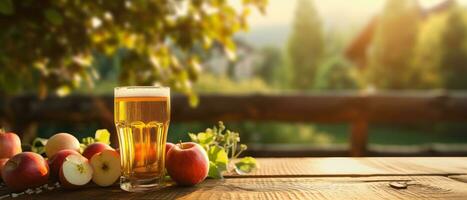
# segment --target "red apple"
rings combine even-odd
[[[88,160],[84,157],[80,155],[70,155],[66,157],[60,170],[59,177],[60,182],[63,187],[69,189],[73,189],[78,188],[85,185],[91,181],[93,174],[93,170]]]
[[[25,190],[29,188],[35,188],[45,184],[48,182],[49,173],[49,169],[48,165],[46,161],[41,155],[31,152],[24,152],[16,155],[7,161],[2,171],[2,177],[5,183],[12,191],[17,192]]]
[[[175,144],[168,142],[167,142],[165,146],[165,160],[167,160],[167,154],[171,148],[172,149],[175,145]],[[167,164],[167,162],[165,162],[165,167]]]
[[[21,153],[22,151],[20,138],[14,133],[10,132],[6,132],[2,129],[0,129],[0,158],[10,158],[17,154]]]
[[[93,156],[90,162],[94,172],[92,177],[93,182],[100,186],[106,187],[111,185],[119,179],[121,175],[120,155],[116,150],[107,149]]]
[[[175,144],[168,142],[167,142],[165,146],[165,153],[167,156],[168,151],[175,146]]]
[[[7,158],[3,158],[1,159],[0,160],[0,181],[1,179],[1,174],[3,170],[4,166],[9,159]]]
[[[86,147],[82,154],[85,157],[89,160],[96,154],[101,152],[104,150],[113,150],[113,148],[106,144],[99,142],[95,142]]]
[[[70,155],[80,155],[77,151],[69,149],[63,149],[65,150],[61,150],[55,154],[48,160],[50,171],[50,176],[56,179],[60,178],[59,177],[59,175],[60,169],[64,162],[66,157]]]
[[[167,155],[166,164],[167,171],[171,178],[178,184],[184,186],[189,186],[194,185],[203,181],[207,177],[209,168],[209,160],[206,151],[198,144],[191,142],[187,142],[176,145],[168,151]]]

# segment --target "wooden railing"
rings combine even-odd
[[[268,121],[301,122],[351,123],[350,156],[364,156],[367,150],[368,124],[376,122],[404,123],[423,122],[458,121],[467,122],[467,93],[457,92],[391,92],[371,94],[357,93],[328,93],[271,95],[201,95],[199,106],[195,108],[189,107],[187,97],[176,95],[172,96],[172,122],[184,122],[201,121],[205,122],[228,121]],[[33,96],[19,96],[7,99],[0,99],[0,115],[4,121],[14,122],[13,129],[25,133],[32,123],[43,122],[74,122],[79,123],[98,122],[104,127],[114,130],[113,119],[113,96],[70,96],[65,98],[51,97],[44,100],[40,100]]]

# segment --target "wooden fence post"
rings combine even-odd
[[[359,157],[367,155],[366,154],[368,138],[368,122],[367,118],[363,117],[360,117],[351,123],[351,147],[350,152],[351,156],[355,157]]]

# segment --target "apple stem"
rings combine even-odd
[[[181,149],[183,149],[182,140],[181,141],[180,139],[178,144]]]

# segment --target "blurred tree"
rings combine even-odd
[[[259,53],[261,54],[262,58],[261,60],[256,67],[255,72],[258,76],[262,78],[267,83],[270,85],[279,85],[279,82],[284,82],[284,76],[283,78],[284,73],[282,73],[280,68],[284,67],[283,66],[282,55],[281,50],[277,48],[272,46],[268,46],[262,48]]]
[[[467,85],[467,55],[467,15],[464,9],[457,5],[454,5],[445,12],[435,15],[428,20],[423,27],[417,44],[416,53],[414,60],[414,65],[422,75],[419,80],[425,88],[467,89]]]
[[[415,81],[418,88],[426,89],[441,88],[441,77],[439,73],[438,68],[440,56],[440,44],[439,46],[441,32],[444,28],[445,23],[445,18],[446,14],[444,13],[432,16],[423,23],[420,30],[415,49],[414,53],[413,62],[413,68],[421,74],[414,77],[414,83]]]
[[[291,34],[288,45],[288,52],[291,70],[293,75],[292,80],[292,85],[298,89],[309,89],[313,86],[315,74],[324,54],[324,42],[321,21],[315,8],[311,0],[298,0],[296,11]]]
[[[445,29],[442,34],[441,39],[441,50],[440,48],[441,56],[439,70],[443,80],[443,87],[449,89],[467,89],[467,33],[466,12],[464,8],[454,7],[448,14],[446,21]]]
[[[237,81],[233,80],[227,75],[215,75],[211,73],[204,73],[200,75],[200,79],[194,84],[194,88],[198,91],[203,92],[223,94],[229,94],[236,93],[234,94],[256,93],[267,93],[271,91],[267,84],[261,79],[257,78],[247,79]]]
[[[378,23],[373,41],[370,48],[367,76],[369,83],[378,88],[394,89],[413,88],[412,80],[416,73],[411,67],[412,58],[418,32],[418,28],[421,15],[421,10],[416,0],[387,0],[382,13],[378,19]]]
[[[124,49],[118,80],[120,84],[131,85],[147,85],[160,84],[170,86],[174,89],[194,97],[191,85],[197,78],[200,68],[198,55],[194,49],[198,47],[209,49],[213,43],[222,44],[228,57],[235,58],[235,45],[232,39],[233,34],[238,31],[247,29],[247,18],[253,6],[264,12],[267,0],[244,0],[239,11],[227,1],[209,0],[180,1],[174,0],[151,0],[131,1],[127,0],[109,1],[68,1],[0,0],[0,7],[0,62],[0,93],[13,94],[26,90],[36,91],[43,97],[50,91],[66,94],[71,90],[80,87],[85,81],[90,87],[99,76],[98,72],[92,64],[93,52],[97,52],[112,56],[118,49]]]
[[[331,89],[334,90],[357,89],[357,84],[355,78],[351,76],[352,67],[346,60],[341,57],[335,56],[337,57],[330,58],[319,67],[316,74],[314,88],[321,90]]]

